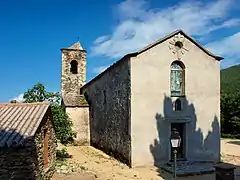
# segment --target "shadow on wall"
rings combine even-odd
[[[170,151],[171,147],[170,140],[170,128],[171,126],[175,128],[174,126],[179,127],[176,123],[180,122],[185,125],[183,132],[181,146],[183,149],[180,148],[178,151],[178,157],[190,161],[218,161],[220,157],[219,153],[220,149],[220,127],[219,122],[216,116],[211,119],[203,119],[206,123],[201,122],[197,124],[198,119],[197,118],[194,105],[189,103],[186,97],[181,99],[182,105],[182,111],[174,111],[173,103],[172,102],[172,98],[165,96],[164,101],[164,107],[163,114],[156,113],[155,119],[158,132],[158,139],[155,139],[153,144],[150,145],[150,150],[153,156],[154,160],[154,165],[159,168],[159,174],[161,170],[160,170],[159,166],[161,162],[170,160],[172,151]],[[200,127],[200,125],[208,126],[207,122],[211,122],[211,129],[205,137]],[[205,110],[208,111],[207,103]]]
[[[7,131],[0,129],[0,160],[1,158],[0,165],[0,179],[6,179],[10,180],[14,179],[29,180],[35,180],[44,178],[44,173],[43,169],[41,172],[41,167],[43,166],[42,161],[43,163],[43,157],[39,156],[40,153],[37,148],[39,145],[34,139],[33,137],[26,138],[22,135],[16,132],[16,130],[12,129],[11,129]],[[18,143],[22,141],[21,145]],[[26,139],[23,141],[21,140]]]

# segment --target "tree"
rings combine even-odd
[[[74,133],[73,132],[72,127],[72,123],[70,119],[66,113],[61,106],[60,101],[61,103],[61,97],[59,93],[49,92],[47,92],[44,85],[40,83],[37,83],[37,84],[32,87],[34,88],[29,89],[23,94],[24,102],[28,103],[37,102],[48,102],[50,103],[53,116],[54,125],[57,139],[58,139],[64,144],[73,140]]]
[[[28,89],[27,92],[24,93],[23,98],[24,98],[24,102],[28,103],[37,102],[43,102],[45,101],[50,102],[56,104],[60,104],[60,100],[61,98],[59,94],[60,93],[47,92],[44,85],[38,82],[36,85],[34,85],[32,89]]]
[[[225,134],[233,136],[231,137],[237,136],[235,137],[240,137],[240,93],[238,92],[233,93],[228,93],[222,92],[221,95],[221,131],[223,135]]]
[[[8,103],[18,103],[17,100],[12,100]]]

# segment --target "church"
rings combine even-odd
[[[220,160],[220,62],[223,58],[213,54],[202,46],[195,40],[182,30],[176,30],[170,34],[137,51],[126,55],[88,82],[86,82],[86,55],[87,51],[83,49],[80,43],[76,43],[70,47],[61,49],[62,55],[62,71],[61,82],[62,104],[69,116],[73,122],[76,135],[75,139],[81,145],[91,145],[111,154],[120,159],[131,167],[146,165],[155,165],[162,162],[167,162],[172,160],[173,156],[170,140],[170,135],[173,128],[177,129],[181,137],[181,143],[178,149],[177,158],[180,161],[206,161],[215,162]]]

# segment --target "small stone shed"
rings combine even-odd
[[[0,104],[0,177],[1,180],[28,180],[39,179],[43,180],[50,179],[55,171],[56,149],[57,144],[56,143],[55,132],[53,126],[53,120],[50,105],[44,102],[42,103],[22,103],[4,104]]]

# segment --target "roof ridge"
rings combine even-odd
[[[211,56],[217,60],[219,61],[225,58],[218,56],[217,56],[211,52],[211,51],[207,49],[202,45],[194,38],[188,34],[182,29],[178,29],[174,31],[153,42],[137,51],[137,54],[139,54],[157,45],[179,33],[181,33],[193,43],[199,47],[197,48],[199,48],[209,55],[210,56]]]
[[[33,105],[42,105],[44,104],[47,105],[51,103],[47,102],[33,102],[31,103],[0,103],[0,107],[7,106],[18,106]]]
[[[180,33],[182,34],[187,38],[199,48],[205,52],[205,53],[219,61],[225,58],[218,56],[215,55],[207,49],[205,48],[199,43],[191,36],[186,33],[185,32],[183,29],[179,28],[174,31],[170,33],[167,34],[161,38],[151,43],[135,52],[127,54],[124,56],[119,60],[115,62],[102,72],[93,78],[88,82],[83,85],[80,89],[82,91],[84,91],[85,88],[98,79],[104,74],[110,70],[111,69],[117,66],[122,62],[126,60],[128,60],[132,57],[135,57],[153,47],[163,42],[177,34]]]

